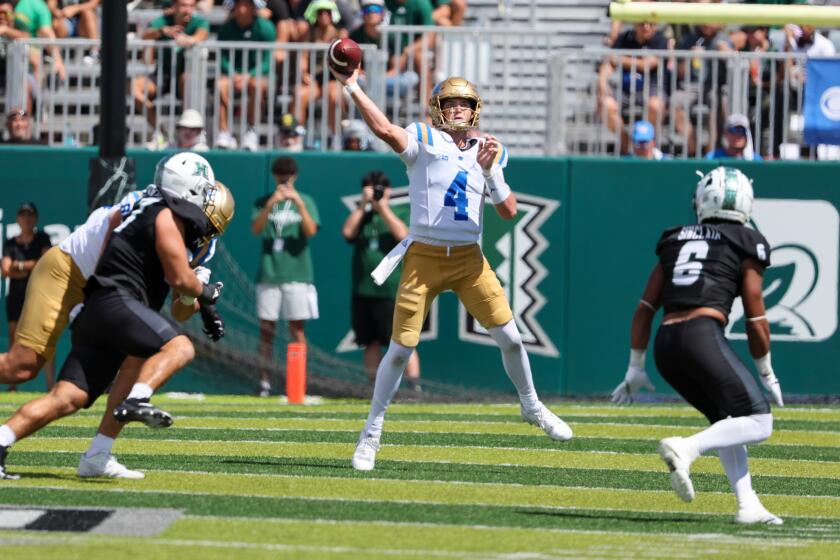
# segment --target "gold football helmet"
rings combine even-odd
[[[215,187],[209,190],[205,199],[204,212],[211,224],[214,230],[213,237],[220,237],[225,231],[233,218],[235,209],[235,203],[234,198],[230,190],[220,181],[216,179]]]
[[[458,77],[451,77],[438,84],[433,90],[429,104],[429,108],[433,126],[437,128],[459,131],[467,130],[478,126],[480,112],[482,105],[481,99],[474,85],[464,78]],[[473,114],[469,122],[463,123],[449,122],[444,116],[442,108],[445,99],[466,99],[471,103]]]

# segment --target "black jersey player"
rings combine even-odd
[[[138,377],[146,382],[136,384],[126,400],[113,413],[119,421],[140,421],[152,427],[164,427],[172,423],[171,416],[147,402],[153,391],[194,357],[192,342],[176,322],[159,314],[171,287],[173,292],[172,317],[184,321],[202,306],[212,306],[220,295],[221,283],[204,285],[185,257],[189,251],[194,254],[213,237],[221,234],[232,216],[233,200],[225,189],[227,204],[219,198],[219,189],[208,178],[210,169],[195,168],[185,156],[178,184],[187,182],[195,188],[184,189],[183,197],[170,196],[165,186],[161,188],[161,197],[145,197],[111,236],[94,274],[86,286],[85,307],[74,322],[71,351],[62,367],[58,381],[49,393],[22,406],[0,429],[0,478],[14,478],[5,471],[5,458],[12,443],[33,433],[53,421],[90,406],[111,384],[127,356],[144,358]]]
[[[753,190],[749,179],[735,168],[719,167],[702,177],[693,198],[699,223],[672,228],[663,233],[655,249],[660,262],[653,269],[632,321],[630,364],[624,380],[613,393],[613,402],[630,402],[641,387],[653,389],[644,368],[645,350],[649,341],[653,316],[660,306],[664,307],[664,315],[654,343],[655,364],[665,380],[688,402],[709,419],[710,427],[689,437],[671,437],[660,441],[659,452],[670,471],[672,487],[685,502],[693,500],[695,493],[689,473],[690,464],[701,454],[713,450],[717,451],[738,502],[737,523],[781,524],[782,520],[765,509],[753,489],[747,465],[747,445],[764,441],[771,435],[773,422],[769,404],[752,375],[727,342],[723,333],[735,297],[741,296],[746,316],[749,345],[761,381],[777,405],[783,406],[781,389],[771,366],[769,325],[766,319],[762,290],[763,271],[770,263],[770,246],[762,234],[745,226],[752,210]]]

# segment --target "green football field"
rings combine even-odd
[[[375,472],[353,472],[349,461],[368,406],[361,401],[333,401],[306,407],[290,407],[273,400],[239,397],[210,397],[201,401],[161,397],[154,402],[176,415],[174,427],[164,430],[128,427],[114,449],[123,464],[146,472],[146,480],[130,481],[77,479],[74,470],[97,425],[102,406],[65,420],[14,446],[7,469],[24,477],[18,481],[0,481],[0,527],[9,527],[9,507],[39,511],[45,508],[155,508],[151,511],[127,510],[139,525],[169,510],[173,519],[154,536],[53,531],[0,529],[1,559],[136,558],[215,558],[397,559],[452,558],[528,560],[590,558],[840,558],[840,408],[792,406],[775,410],[776,430],[769,442],[750,448],[754,485],[767,508],[786,519],[782,527],[738,527],[731,522],[736,505],[717,457],[703,457],[693,465],[697,500],[684,505],[670,489],[667,472],[655,452],[658,439],[672,435],[687,435],[704,426],[704,420],[690,408],[670,405],[615,407],[602,403],[552,405],[576,432],[573,441],[559,445],[519,419],[517,405],[482,405],[394,404],[389,413]],[[0,415],[6,417],[32,395],[0,395]]]

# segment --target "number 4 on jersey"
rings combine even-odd
[[[444,197],[444,206],[449,207],[455,207],[454,219],[457,221],[464,221],[468,220],[467,208],[468,206],[468,200],[466,191],[467,181],[467,171],[459,171],[449,187]]]

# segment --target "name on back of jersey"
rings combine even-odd
[[[689,240],[712,240],[716,241],[721,239],[721,233],[715,228],[704,225],[698,224],[696,225],[691,225],[683,226],[677,238],[678,241]]]

